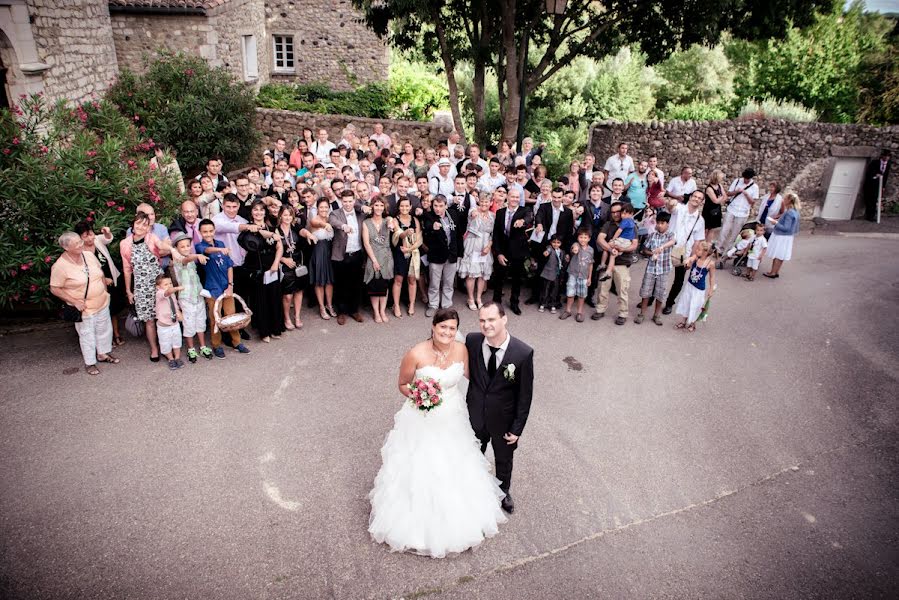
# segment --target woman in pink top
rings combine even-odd
[[[146,323],[145,332],[151,348],[150,361],[159,362],[159,351],[155,323],[155,278],[162,272],[159,265],[159,258],[164,255],[169,255],[171,251],[169,240],[162,240],[152,233],[150,219],[145,212],[137,212],[132,225],[132,233],[120,243],[120,251],[123,262],[123,271],[128,303],[134,305],[137,318]]]

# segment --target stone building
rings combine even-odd
[[[93,93],[102,93],[123,66],[140,72],[144,59],[160,48],[203,56],[213,66],[225,66],[241,80],[256,86],[273,81],[323,82],[336,89],[348,89],[360,84],[386,79],[388,66],[388,47],[363,25],[350,0],[0,0],[0,107],[21,94],[43,91],[51,99],[83,100]]]

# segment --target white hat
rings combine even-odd
[[[448,158],[444,157],[438,160],[437,165],[440,166],[446,165],[450,165],[452,164],[450,160]]]

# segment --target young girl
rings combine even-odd
[[[715,262],[714,257],[711,253],[711,244],[705,241],[695,243],[696,254],[686,260],[685,267],[689,269],[686,279],[688,284],[683,286],[682,290],[677,300],[676,313],[684,318],[675,325],[675,329],[685,329],[691,333],[695,331],[695,323],[701,312],[706,300],[711,298],[714,293],[715,281]]]

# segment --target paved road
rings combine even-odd
[[[803,235],[780,280],[747,283],[724,273],[711,320],[692,335],[652,325],[562,321],[532,311],[511,320],[511,331],[534,344],[538,360],[535,404],[516,461],[514,489],[518,510],[499,535],[466,554],[443,560],[389,553],[367,537],[367,493],[380,464],[379,449],[400,401],[391,391],[402,351],[427,333],[427,320],[418,316],[385,326],[325,323],[309,315],[306,328],[270,345],[253,344],[253,354],[192,366],[175,373],[147,362],[145,349],[132,341],[120,353],[123,363],[92,379],[81,373],[73,333],[63,330],[2,338],[0,416],[0,596],[11,598],[421,598],[896,597],[899,586],[896,369],[899,332],[899,241]],[[475,327],[474,315],[465,310],[463,329]]]

